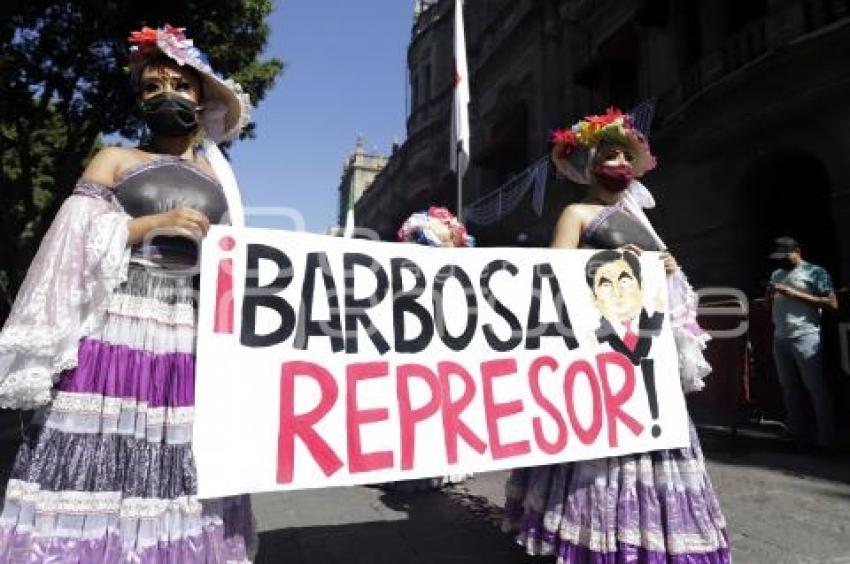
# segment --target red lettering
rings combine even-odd
[[[475,384],[470,374],[461,366],[456,363],[447,361],[438,363],[438,370],[442,393],[442,416],[447,457],[448,463],[453,464],[457,462],[458,438],[462,437],[466,443],[480,454],[484,453],[487,445],[464,423],[460,419],[461,413],[468,407],[475,395]],[[456,401],[452,401],[450,390],[450,376],[459,376],[464,384],[464,390],[462,396]]]
[[[498,427],[498,420],[522,412],[523,405],[521,400],[515,400],[503,403],[496,403],[493,392],[493,379],[506,376],[515,375],[517,370],[517,364],[514,358],[482,362],[481,368],[485,416],[492,455],[495,460],[526,454],[530,451],[529,441],[525,440],[502,444]]]
[[[412,468],[414,464],[416,434],[415,429],[416,424],[434,415],[440,407],[440,383],[435,374],[424,366],[416,364],[407,364],[397,367],[397,395],[399,406],[400,432],[401,438],[401,469],[408,470]],[[430,389],[431,397],[425,405],[417,409],[413,409],[410,398],[410,382],[411,378],[418,378],[424,381]]]
[[[621,407],[632,397],[635,387],[635,377],[633,365],[622,354],[615,352],[609,352],[596,355],[597,364],[604,397],[604,404],[608,429],[608,440],[611,447],[618,447],[617,432],[617,420],[621,420],[626,427],[636,436],[642,432],[644,427],[636,420],[624,411]],[[625,380],[623,386],[616,394],[612,393],[608,377],[608,367],[612,364],[619,366],[625,372]]]
[[[351,364],[347,367],[346,374],[346,422],[349,469],[351,473],[366,472],[393,467],[393,451],[381,451],[370,453],[363,453],[362,448],[360,430],[361,425],[387,420],[389,416],[388,408],[360,409],[357,404],[357,393],[356,388],[359,381],[388,375],[388,362],[371,362]]]
[[[529,369],[529,377],[532,396],[537,404],[548,414],[555,423],[558,430],[556,439],[551,442],[547,440],[543,432],[542,421],[540,417],[535,416],[532,421],[534,437],[538,448],[543,452],[550,455],[559,453],[566,447],[568,439],[567,427],[561,414],[553,404],[543,395],[540,385],[540,372],[543,366],[553,371],[557,370],[558,364],[556,360],[549,356],[543,356],[535,359]]]
[[[598,436],[602,425],[602,415],[601,394],[594,370],[586,360],[577,360],[568,367],[564,382],[564,391],[568,415],[572,426],[578,438],[583,444],[588,445],[594,442]],[[583,428],[576,414],[574,399],[575,384],[578,374],[584,374],[588,381],[592,396],[592,420],[588,428]]]
[[[215,315],[213,333],[233,333],[234,308],[233,281],[233,263],[232,259],[224,259],[219,261],[219,266],[217,274]]]
[[[313,427],[327,414],[337,400],[338,390],[332,375],[325,369],[313,363],[295,361],[284,363],[281,372],[277,483],[292,483],[294,470],[294,443],[296,435],[303,441],[313,458],[318,464],[326,476],[332,475],[342,467],[343,463],[326,441],[320,437]],[[299,376],[312,378],[320,386],[321,398],[318,405],[312,410],[300,415],[295,415],[295,379]]]

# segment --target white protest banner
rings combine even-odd
[[[537,465],[685,446],[689,443],[685,404],[679,381],[676,349],[665,311],[666,277],[658,254],[520,248],[438,249],[411,244],[377,242],[273,230],[214,227],[203,244],[198,339],[194,445],[201,498],[241,493],[351,485]]]

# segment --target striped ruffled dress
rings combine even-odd
[[[708,475],[699,439],[691,421],[689,448],[664,450],[600,459],[513,470],[507,483],[503,529],[517,534],[517,541],[529,554],[555,556],[559,564],[730,564],[731,555],[725,521],[718,499]],[[606,207],[586,228],[582,236],[583,247],[613,250],[630,242],[652,252],[660,250],[644,226],[624,211],[622,204]]]
[[[725,520],[708,476],[696,432],[691,424],[691,448],[664,450],[633,455],[514,470],[507,484],[504,530],[518,533],[517,540],[531,555],[555,555],[562,564],[665,564],[729,564],[731,560]]]
[[[195,276],[132,259],[126,279],[109,298],[105,321],[79,342],[77,366],[62,374],[49,404],[37,413],[17,457],[7,489],[0,521],[0,562],[149,563],[247,562],[255,534],[248,496],[201,501],[196,498],[197,477],[191,448],[195,374]],[[159,159],[135,168],[125,179],[161,167],[194,168],[188,163],[172,159]],[[82,182],[75,193],[97,198],[113,198],[109,188]]]

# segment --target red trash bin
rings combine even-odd
[[[705,351],[706,360],[712,365],[712,372],[706,377],[704,390],[688,395],[689,404],[698,413],[711,419],[726,419],[732,416],[737,418],[751,406],[749,385],[750,359],[748,344],[747,305],[737,300],[727,299],[721,301],[701,302],[698,318],[699,325],[713,336]]]

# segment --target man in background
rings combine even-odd
[[[829,274],[825,269],[803,260],[798,242],[790,237],[776,238],[776,248],[770,256],[780,264],[771,276],[772,314],[774,329],[773,352],[779,379],[782,388],[788,428],[793,439],[802,443],[814,441],[820,448],[831,449],[835,447],[835,422],[832,400],[823,371],[822,350],[820,328],[821,312],[823,308],[837,309],[837,301]],[[811,425],[805,419],[805,401],[804,390],[808,390],[814,409],[817,426],[816,437],[812,437]]]

